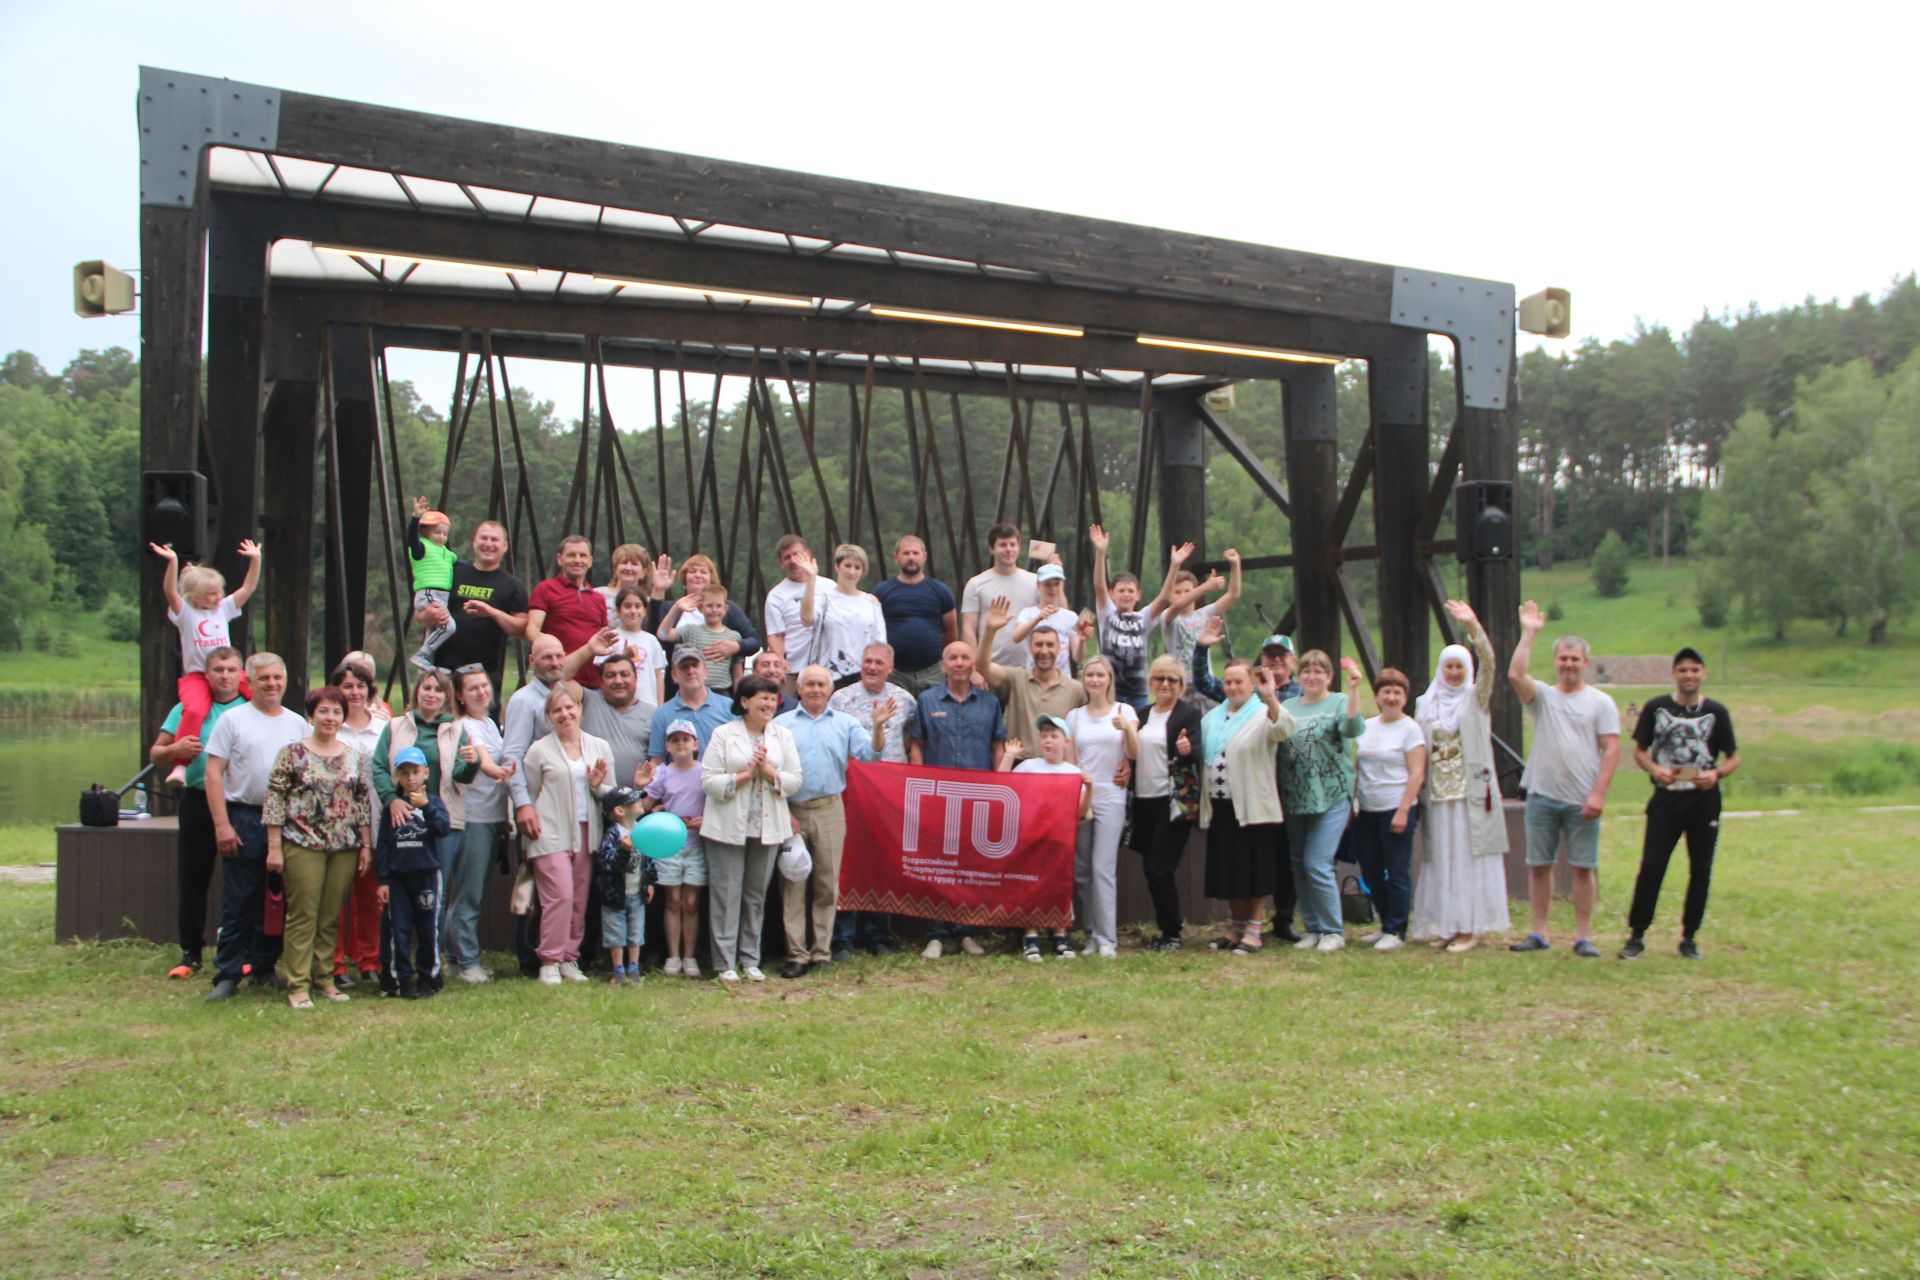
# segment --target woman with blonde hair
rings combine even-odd
[[[833,554],[834,588],[821,595],[815,660],[832,672],[836,691],[858,680],[862,657],[869,643],[887,643],[886,625],[879,599],[859,586],[870,564],[862,546],[850,543],[837,546]]]
[[[1137,733],[1139,751],[1133,778],[1132,847],[1144,857],[1144,873],[1160,936],[1147,947],[1161,952],[1182,949],[1183,916],[1176,874],[1199,814],[1200,796],[1199,762],[1203,708],[1186,694],[1185,675],[1177,658],[1163,653],[1149,665],[1147,683],[1151,699]]]
[[[1312,648],[1299,656],[1297,678],[1304,692],[1285,703],[1296,729],[1279,754],[1281,788],[1286,812],[1285,828],[1304,929],[1298,949],[1338,950],[1345,946],[1343,916],[1333,864],[1351,812],[1355,772],[1349,743],[1365,732],[1358,701],[1360,668],[1350,657],[1340,661],[1348,682],[1344,699],[1330,694],[1334,663],[1324,651]]]
[[[1238,657],[1228,662],[1221,677],[1226,699],[1204,715],[1201,725],[1200,827],[1207,832],[1206,893],[1211,897],[1228,900],[1231,916],[1224,944],[1236,955],[1257,954],[1262,948],[1262,903],[1274,889],[1273,830],[1282,820],[1274,753],[1294,732],[1294,720],[1277,698],[1272,672]]]
[[[537,953],[540,961],[539,982],[548,985],[588,980],[577,964],[583,942],[594,852],[600,843],[602,819],[599,797],[611,788],[612,752],[610,743],[581,731],[581,694],[571,682],[561,681],[550,690],[544,707],[552,731],[529,746],[521,766],[535,813],[533,839],[523,851],[533,868],[541,912]]]
[[[1099,655],[1082,664],[1080,678],[1086,693],[1086,704],[1068,711],[1066,723],[1083,771],[1092,777],[1091,811],[1079,827],[1075,868],[1076,917],[1089,934],[1086,950],[1106,959],[1117,956],[1117,853],[1126,819],[1127,791],[1113,781],[1125,762],[1139,758],[1138,718],[1132,707],[1115,699],[1115,677],[1112,663]]]

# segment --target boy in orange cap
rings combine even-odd
[[[410,562],[414,592],[413,607],[416,612],[435,604],[448,608],[448,621],[425,634],[419,649],[411,658],[411,663],[425,672],[437,669],[436,654],[441,645],[453,636],[457,626],[458,613],[448,607],[453,585],[453,572],[458,556],[448,545],[451,530],[449,516],[430,508],[426,497],[420,496],[414,499],[413,513],[405,529],[405,546]]]

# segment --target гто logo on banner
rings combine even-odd
[[[966,810],[971,809],[971,845],[980,856],[990,859],[1003,859],[1015,849],[1019,831],[1020,801],[1018,793],[1009,785],[909,778],[905,781],[901,841],[902,852],[912,853],[920,851],[922,801],[932,797],[945,800],[940,827],[941,852],[948,857],[958,857]],[[998,835],[992,835],[998,811]]]

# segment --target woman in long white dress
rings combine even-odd
[[[1425,857],[1415,885],[1412,936],[1456,953],[1472,950],[1484,935],[1510,930],[1504,859],[1508,846],[1504,813],[1495,773],[1489,710],[1495,672],[1492,646],[1469,605],[1448,600],[1446,610],[1460,624],[1473,648],[1450,644],[1442,650],[1430,688],[1418,699],[1416,715],[1428,742],[1428,769],[1422,805],[1426,830]]]

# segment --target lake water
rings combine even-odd
[[[0,824],[33,823],[68,823],[77,821],[79,794],[95,782],[116,788],[133,776],[145,763],[136,720],[81,721],[80,720],[0,720]]]

